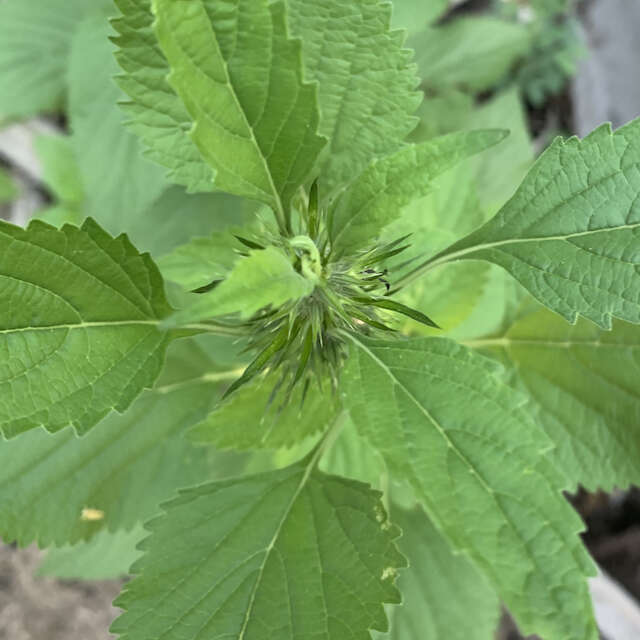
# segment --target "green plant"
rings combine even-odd
[[[119,95],[107,81],[103,97],[87,88],[110,65],[102,9],[76,27],[68,70],[71,90],[58,86],[3,111],[14,118],[67,103],[73,135],[40,143],[46,181],[60,204],[51,221],[86,221],[57,227],[36,219],[25,229],[0,222],[0,464],[0,533],[5,541],[46,546],[83,545],[77,554],[104,554],[105,544],[128,564],[143,521],[148,531],[118,604],[126,611],[112,628],[126,640],[219,638],[369,638],[489,638],[503,600],[524,631],[550,639],[597,639],[586,580],[595,568],[577,536],[582,524],[561,493],[578,487],[610,489],[639,482],[637,325],[640,321],[640,223],[638,219],[640,120],[614,132],[604,125],[582,141],[556,139],[505,205],[491,192],[492,165],[520,173],[522,153],[508,142],[498,156],[505,131],[489,128],[453,132],[405,143],[418,121],[415,70],[401,32],[389,30],[390,5],[373,0],[231,0],[118,0],[114,39],[129,125],[178,188],[170,189],[161,171],[141,158],[136,139],[124,133],[111,107]],[[505,95],[491,106],[516,120],[514,96]],[[0,5],[0,26],[25,7],[14,0]],[[111,236],[120,223],[158,259],[139,251],[125,235]],[[189,224],[191,213],[208,232],[198,237]],[[124,159],[104,152],[117,139]],[[156,233],[162,219],[171,218],[171,233]],[[61,557],[58,573],[78,573]],[[488,113],[476,112],[470,120],[481,126]]]

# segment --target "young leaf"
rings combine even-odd
[[[611,327],[611,316],[640,324],[640,209],[637,204],[640,191],[640,174],[636,171],[640,157],[640,118],[613,133],[608,125],[598,128],[582,141],[575,138],[567,140],[557,139],[538,160],[515,195],[492,220],[416,269],[414,275],[437,264],[456,259],[483,259],[498,264],[507,270],[541,302],[574,324],[579,313],[606,329]]]
[[[615,320],[612,331],[604,331],[582,319],[574,326],[568,325],[562,318],[546,310],[539,310],[517,321],[502,335],[469,343],[501,358],[514,368],[514,374],[533,399],[530,410],[556,446],[552,454],[558,468],[564,471],[573,490],[579,484],[590,490],[621,488],[640,483],[640,390],[636,382],[640,377],[640,327]]]
[[[573,637],[594,640],[598,637],[585,578],[594,568],[576,533],[582,528],[580,520],[561,495],[561,478],[544,457],[550,443],[521,407],[522,399],[498,377],[496,364],[448,340],[434,338],[390,342],[366,339],[350,335],[352,354],[345,373],[345,402],[359,430],[381,451],[393,476],[409,481],[431,518],[457,551],[466,551],[507,605],[523,631],[553,638]]]
[[[123,412],[144,388],[152,386],[160,370],[168,338],[167,334],[158,330],[158,324],[171,310],[165,298],[161,277],[148,255],[138,253],[125,236],[113,239],[89,218],[81,228],[66,226],[59,230],[39,221],[33,221],[26,230],[0,221],[0,430],[6,438],[41,425],[53,433],[70,424],[83,434],[113,409]]]
[[[194,123],[191,136],[204,158],[214,170],[216,186],[228,192],[258,200],[272,207],[281,221],[285,219],[291,197],[308,176],[326,139],[317,136],[318,112],[315,86],[303,81],[300,44],[289,38],[286,26],[284,1],[269,3],[265,0],[236,0],[229,6],[203,0],[176,3],[172,0],[155,0],[156,35],[172,69],[168,80],[182,100]]]
[[[425,640],[429,639],[464,640],[487,640],[494,637],[500,615],[500,601],[481,574],[463,554],[454,554],[449,544],[420,507],[409,511],[393,506],[391,512],[395,521],[404,533],[398,543],[401,552],[408,557],[409,569],[401,573],[398,582],[403,598],[403,605],[390,610],[390,634],[377,636],[378,640]]]
[[[153,31],[154,17],[151,10],[151,0],[114,0],[122,15],[111,22],[118,35],[112,39],[118,48],[116,58],[123,71],[117,78],[118,83],[130,99],[122,105],[130,119],[130,127],[142,140],[147,149],[148,157],[168,169],[167,179],[184,186],[191,192],[213,190],[213,173],[211,168],[204,160],[189,134],[192,123],[190,115],[167,81],[170,69]]]
[[[182,490],[180,497],[165,505],[166,514],[147,524],[153,534],[142,544],[146,555],[131,568],[138,577],[128,584],[115,604],[126,611],[111,628],[125,640],[139,640],[161,636],[167,640],[193,640],[204,637],[230,637],[254,640],[269,638],[303,639],[320,635],[328,640],[368,637],[368,629],[386,630],[387,622],[382,603],[399,603],[400,595],[393,584],[397,568],[405,565],[393,542],[400,531],[389,523],[377,493],[360,483],[324,474],[314,469],[314,459],[277,471]]]
[[[337,398],[332,398],[328,389],[323,393],[315,379],[311,381],[305,394],[304,385],[299,384],[289,393],[286,385],[274,394],[274,385],[277,379],[273,377],[261,378],[243,386],[227,398],[204,420],[189,432],[190,439],[195,442],[215,445],[219,449],[230,448],[235,449],[278,448],[291,446],[324,430],[334,422],[339,409]]]
[[[310,294],[314,287],[313,283],[296,272],[291,262],[284,254],[274,247],[269,247],[264,250],[251,251],[249,256],[240,260],[226,279],[212,291],[198,296],[191,305],[174,313],[167,322],[173,326],[213,317],[239,312],[241,318],[248,318],[260,309],[269,306],[277,307],[287,301],[300,298]]]
[[[467,157],[498,143],[505,137],[505,132],[500,130],[486,130],[451,134],[416,145],[409,145],[393,155],[374,162],[335,200],[330,209],[331,230],[335,249],[338,254],[349,253],[361,248],[367,248],[379,235],[383,228],[398,218],[403,207],[426,194],[432,189],[434,178]]]
[[[419,83],[412,60],[413,52],[403,47],[404,32],[390,29],[391,4],[372,0],[287,0],[288,22],[292,35],[301,39],[305,77],[318,83],[318,97],[321,115],[319,132],[330,140],[321,157],[320,183],[324,193],[331,193],[361,173],[374,157],[387,155],[397,150],[417,122],[412,116],[423,96],[415,90]]]
[[[109,3],[104,0],[88,2],[84,0],[4,0],[0,5],[0,117],[29,117],[41,111],[50,111],[62,105],[65,88],[65,74],[71,39],[77,25],[86,15]]]
[[[116,103],[123,94],[111,80],[118,68],[113,56],[113,48],[108,38],[110,32],[108,22],[101,16],[84,21],[78,28],[73,38],[68,69],[69,97],[69,111],[73,147],[85,192],[84,215],[92,217],[113,235],[127,228],[130,218],[136,218],[158,197],[166,185],[162,170],[142,156],[140,144],[136,136],[124,127],[124,115]]]
[[[164,277],[178,284],[186,290],[191,291],[207,284],[214,280],[226,277],[240,257],[237,249],[241,246],[230,231],[216,231],[205,237],[194,237],[187,243],[177,247],[171,252],[158,260],[158,265]]]
[[[112,414],[81,438],[77,438],[70,427],[52,435],[42,430],[35,430],[8,441],[0,441],[0,536],[7,542],[16,541],[23,547],[35,541],[41,546],[56,545],[87,539],[104,527],[110,530],[129,529],[157,513],[159,503],[170,497],[182,484],[202,482],[213,477],[208,465],[207,452],[188,443],[183,437],[186,430],[206,416],[219,393],[220,383],[231,381],[236,373],[221,372],[192,345],[178,342],[179,351],[169,355],[168,367],[159,386],[143,394],[124,415]]]

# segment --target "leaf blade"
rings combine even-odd
[[[445,339],[429,339],[392,342],[376,341],[350,336],[355,349],[345,377],[347,386],[345,401],[359,430],[382,453],[392,473],[409,481],[429,514],[455,548],[467,552],[511,610],[525,633],[536,632],[553,636],[573,635],[588,638],[598,638],[585,577],[592,572],[592,562],[575,534],[582,528],[579,519],[561,497],[562,479],[541,455],[550,444],[521,408],[522,398],[499,381],[496,365]],[[570,604],[557,595],[566,589],[580,596]],[[554,550],[552,562],[548,556],[549,544]]]
[[[0,430],[8,437],[41,425],[53,432],[71,424],[82,434],[113,409],[124,411],[144,388],[152,386],[161,368],[169,336],[157,328],[161,319],[170,312],[159,273],[148,255],[138,253],[125,236],[113,239],[89,218],[80,229],[67,225],[60,230],[34,220],[26,230],[0,222],[0,263],[3,305],[0,309],[0,385],[2,389],[0,407]]]
[[[613,133],[608,125],[603,125],[581,141],[576,138],[556,140],[537,161],[514,196],[489,222],[417,269],[454,259],[481,259],[496,263],[511,273],[534,297],[573,324],[580,314],[606,329],[611,327],[611,316],[634,323],[640,323],[640,281],[638,277],[640,237],[640,210],[637,206],[640,183],[636,167],[640,159],[640,120],[636,120]]]
[[[387,629],[382,602],[398,602],[399,596],[393,585],[394,568],[405,565],[393,542],[399,531],[388,524],[377,494],[361,484],[313,471],[307,461],[282,470],[184,490],[179,498],[165,505],[166,515],[148,524],[153,534],[144,544],[147,553],[132,569],[138,574],[115,603],[127,610],[111,629],[127,640],[136,640],[163,632],[168,640],[194,640],[200,632],[231,635],[250,640],[264,638],[265,628],[283,638],[297,638],[315,634],[321,629],[327,638],[342,640],[349,629],[365,638],[369,628]],[[166,601],[176,580],[181,583],[181,602]],[[215,527],[211,527],[211,513],[219,514]],[[167,561],[167,544],[172,550]],[[163,616],[155,615],[162,608]]]

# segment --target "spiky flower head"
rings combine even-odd
[[[286,255],[296,271],[313,285],[310,295],[286,303],[277,308],[265,308],[248,320],[242,327],[249,339],[249,348],[258,354],[242,375],[227,391],[227,395],[263,371],[278,372],[274,392],[285,387],[287,398],[295,385],[302,384],[307,387],[314,377],[322,384],[327,379],[335,390],[346,353],[345,332],[354,332],[368,335],[394,332],[388,321],[389,312],[400,313],[432,327],[438,326],[425,315],[392,299],[392,280],[384,265],[386,261],[408,248],[407,236],[379,244],[353,255],[337,256],[333,251],[326,211],[318,208],[318,186],[314,183],[307,200],[299,203],[296,234],[287,235],[265,231],[260,238],[237,238],[250,249],[259,250],[272,245]]]

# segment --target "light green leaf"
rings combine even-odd
[[[156,388],[143,394],[124,415],[111,414],[82,438],[76,437],[71,427],[52,435],[42,430],[35,430],[8,441],[0,441],[0,535],[6,542],[16,541],[23,547],[36,540],[40,546],[85,540],[103,528],[113,531],[131,528],[157,513],[159,503],[169,498],[183,485],[212,479],[205,450],[192,445],[182,437],[187,429],[205,417],[213,405],[223,382],[229,383],[236,373],[221,371],[193,344],[179,342],[171,352],[166,370]]]
[[[236,250],[240,244],[231,233],[223,232],[214,232],[208,236],[192,238],[188,243],[178,247],[158,261],[158,265],[166,279],[181,285],[185,290],[191,290],[204,286],[217,279],[222,279],[229,273],[240,256]]]
[[[505,137],[505,132],[500,130],[479,131],[455,133],[422,143],[408,146],[393,155],[373,163],[337,198],[330,210],[331,228],[335,250],[339,253],[345,253],[368,247],[379,235],[384,227],[398,218],[403,207],[428,193],[432,188],[435,177],[454,166],[463,159],[498,143]]]
[[[380,494],[357,482],[323,474],[314,469],[315,457],[281,470],[182,490],[180,497],[165,505],[166,514],[147,525],[153,534],[143,543],[145,554],[131,569],[139,576],[127,584],[116,604],[126,611],[111,628],[125,640],[141,640],[162,635],[166,640],[194,640],[199,637],[232,637],[247,640],[290,640],[322,636],[328,640],[369,637],[368,629],[386,630],[387,622],[382,603],[399,603],[400,596],[393,584],[397,568],[405,565],[393,542],[400,531],[389,523],[379,499]]]
[[[227,398],[204,420],[189,432],[189,438],[195,442],[215,445],[218,449],[249,449],[290,447],[324,430],[333,423],[340,408],[337,400],[328,389],[322,390],[315,379],[311,380],[307,392],[303,394],[304,384],[297,385],[289,395],[287,387],[274,389],[278,378],[268,377],[256,379],[241,387]]]
[[[444,25],[430,28],[412,38],[410,44],[416,48],[416,58],[423,83],[430,89],[457,87],[474,92],[478,92],[492,88],[504,77],[519,59],[526,54],[530,47],[530,36],[526,26],[487,16],[476,16],[459,18]]]
[[[142,157],[140,145],[136,137],[124,127],[122,111],[116,103],[122,94],[112,80],[117,68],[113,55],[113,47],[108,39],[110,31],[106,19],[94,18],[81,23],[73,39],[68,71],[69,91],[69,113],[73,135],[72,142],[86,196],[83,214],[93,217],[113,235],[126,229],[129,218],[135,218],[155,200],[166,185],[161,169]]]
[[[387,342],[349,336],[354,348],[345,374],[345,403],[361,433],[383,454],[392,475],[409,481],[428,513],[456,550],[467,552],[514,615],[524,633],[535,633],[552,638],[598,638],[585,577],[591,574],[594,566],[576,534],[583,526],[561,494],[562,478],[544,457],[550,443],[521,406],[523,397],[511,390],[500,377],[498,365],[451,341],[436,338]]]
[[[331,193],[360,174],[375,157],[387,155],[397,150],[416,123],[412,116],[422,97],[416,90],[418,83],[412,58],[413,52],[403,47],[404,32],[390,30],[391,4],[375,0],[287,0],[288,20],[292,35],[301,39],[305,75],[309,80],[318,82],[318,97],[321,115],[320,132],[330,141],[322,154],[319,183],[323,193]]]
[[[533,399],[530,410],[556,446],[552,454],[557,466],[565,473],[573,490],[579,484],[590,490],[624,488],[631,484],[640,484],[640,390],[636,382],[640,377],[640,327],[614,320],[612,331],[604,331],[583,319],[574,326],[569,325],[560,317],[546,310],[539,310],[515,322],[504,334],[491,338],[472,341],[471,345],[497,355],[514,368],[514,374]]]
[[[118,34],[113,40],[117,47],[116,59],[124,72],[117,77],[117,82],[130,99],[122,105],[130,119],[130,127],[142,140],[147,149],[148,157],[168,169],[167,179],[186,187],[191,191],[211,191],[213,187],[213,171],[205,161],[188,134],[192,124],[188,111],[166,80],[170,70],[153,30],[154,17],[151,10],[151,0],[114,0],[120,12],[120,16],[112,21],[112,25]]]
[[[265,0],[236,0],[229,5],[204,0],[176,3],[172,0],[155,0],[154,8],[157,18],[155,29],[160,44],[171,66],[169,81],[181,98],[194,123],[190,135],[204,158],[215,171],[216,186],[228,192],[258,200],[272,207],[282,222],[286,216],[291,198],[313,169],[317,156],[326,141],[317,135],[318,111],[315,85],[303,82],[300,43],[290,39],[287,32],[284,1],[269,3]]]
[[[143,553],[135,547],[146,535],[142,525],[138,525],[130,531],[119,531],[112,533],[105,529],[97,533],[90,541],[62,547],[49,549],[37,572],[38,576],[48,576],[62,579],[103,580],[120,578],[128,574],[129,568]]]
[[[143,213],[126,221],[125,230],[135,244],[143,250],[151,252],[154,257],[164,255],[180,245],[188,243],[194,237],[206,235],[215,230],[221,231],[236,225],[246,224],[253,220],[253,203],[227,194],[217,193],[188,194],[182,187],[172,186],[163,192]]]
[[[159,321],[171,311],[165,299],[162,281],[156,267],[147,255],[140,255],[124,235],[113,239],[89,219],[80,228],[66,226],[60,231],[40,221],[33,221],[26,230],[0,221],[0,430],[7,438],[40,425],[53,433],[70,424],[83,434],[113,409],[123,412],[143,389],[152,385],[160,371],[168,338],[158,327]]]
[[[0,169],[0,204],[9,202],[15,198],[18,194],[18,190],[16,185],[10,175],[1,168]]]
[[[95,12],[107,3],[82,0],[4,0],[0,5],[0,116],[11,117],[28,117],[42,111],[51,111],[61,106],[65,90],[65,74],[72,36],[77,25],[88,13]]]
[[[494,637],[500,615],[500,602],[484,578],[463,554],[454,554],[446,540],[420,508],[407,511],[393,506],[391,512],[394,523],[401,527],[404,534],[397,545],[409,561],[409,569],[400,574],[398,585],[403,595],[403,605],[390,610],[391,629],[389,634],[376,636],[380,640],[489,640]]]
[[[488,223],[417,268],[416,273],[453,259],[483,259],[498,264],[507,270],[542,303],[574,323],[579,313],[605,328],[611,327],[611,316],[640,324],[640,208],[638,204],[640,177],[637,167],[640,162],[640,119],[612,133],[608,124],[598,128],[582,141],[576,138],[556,140],[538,160],[512,199]]]
[[[522,182],[535,159],[534,150],[529,131],[529,125],[518,90],[514,88],[498,94],[471,112],[464,127],[474,129],[500,127],[510,130],[509,136],[503,143],[492,148],[480,157],[472,160],[479,201],[485,216],[484,220],[493,216],[515,192]],[[460,231],[459,238],[464,233]]]
[[[45,185],[56,198],[67,206],[75,207],[80,206],[84,198],[84,191],[81,176],[81,172],[75,154],[74,146],[70,137],[61,135],[43,135],[35,139],[35,148],[42,167],[42,178]]]
[[[271,246],[263,250],[251,250],[248,257],[240,259],[227,278],[211,292],[197,295],[191,305],[174,313],[168,321],[173,326],[217,316],[239,313],[241,318],[248,318],[259,310],[270,305],[276,308],[287,301],[305,297],[313,291],[314,284],[296,271],[291,262],[280,250]]]
[[[449,5],[449,0],[429,0],[425,2],[420,0],[394,0],[393,4],[392,25],[396,28],[401,28],[406,29],[410,36],[422,30],[441,16],[447,9]]]

